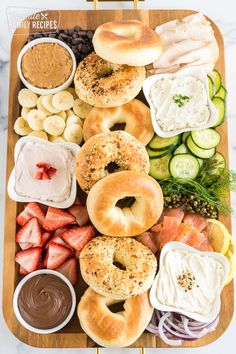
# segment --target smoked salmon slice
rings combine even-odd
[[[183,220],[183,222],[191,226],[196,228],[197,229],[201,232],[203,230],[207,227],[207,219],[202,216],[198,214],[186,214]]]
[[[184,213],[183,209],[179,207],[180,208],[166,208],[163,212],[163,216],[174,217],[176,217],[181,223],[183,219],[185,214]]]
[[[159,246],[156,245],[155,241],[156,235],[150,232],[144,232],[136,237],[137,242],[138,241],[150,249],[154,254],[158,251],[159,247]]]
[[[167,243],[174,240],[178,232],[178,230],[181,224],[181,220],[176,217],[172,216],[164,216],[164,218],[162,224],[162,228],[160,232],[159,232],[157,236],[159,245],[162,247]]]
[[[178,233],[178,234],[174,240],[175,241],[184,243],[195,248],[197,248],[206,240],[206,236],[197,229],[187,224],[183,224],[183,227],[181,227]]]

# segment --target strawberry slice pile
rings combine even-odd
[[[64,275],[70,280],[74,286],[77,282],[77,261],[81,252],[84,247],[95,235],[95,231],[92,225],[88,225],[89,219],[86,206],[79,203],[74,205],[67,210],[58,209],[53,207],[49,207],[44,212],[39,204],[35,202],[30,202],[25,208],[16,218],[17,224],[21,226],[16,236],[16,241],[21,249],[15,256],[15,261],[20,265],[19,272],[21,275],[25,275],[36,270],[44,268],[49,269],[56,270]]]
[[[53,167],[48,163],[44,162],[40,162],[36,164],[36,172],[34,178],[37,180],[49,180],[56,174],[57,170],[57,169]]]

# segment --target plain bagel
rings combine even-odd
[[[149,158],[143,144],[129,134],[123,131],[115,131],[109,133],[99,134],[92,137],[83,145],[77,154],[76,158],[75,175],[80,186],[87,194],[96,182],[108,175],[113,171],[131,170],[144,173],[149,173]]]
[[[124,131],[125,131],[133,136],[138,140],[145,146],[149,143],[154,134],[150,113],[150,109],[143,103],[137,99],[133,99],[133,100],[121,106],[110,108],[93,108],[90,112],[85,121],[83,127],[83,135],[85,142],[91,137],[96,134],[110,132],[110,130],[114,125],[125,123]]]
[[[88,195],[87,202],[87,208],[90,219],[93,224],[100,233],[110,236],[136,236],[147,230],[155,224],[159,218],[163,210],[163,196],[161,188],[157,181],[150,176],[138,172],[130,171],[122,171],[110,175],[97,182],[91,189]],[[134,201],[132,205],[128,207],[119,207],[117,203],[127,197],[133,197]]]
[[[125,347],[130,345],[138,339],[150,322],[153,312],[153,308],[150,303],[149,298],[149,292],[145,292],[144,294],[126,299],[123,306],[124,310],[117,313],[112,313],[108,307],[121,301],[113,299],[112,298],[103,296],[95,292],[89,287],[85,292],[80,301],[77,308],[77,313],[81,326],[87,335],[93,339],[98,345],[105,347]]]
[[[80,255],[80,266],[81,274],[86,283],[95,291],[102,295],[117,299],[126,299],[132,296],[140,295],[150,288],[154,279],[157,268],[157,261],[155,255],[145,246],[137,241],[133,238],[123,238],[104,236],[100,236],[93,239],[85,246]],[[125,270],[116,266],[113,262],[117,262],[125,267]]]
[[[107,61],[101,58],[95,53],[92,53],[80,62],[76,71],[74,79],[75,89],[78,96],[81,100],[95,107],[116,107],[131,101],[140,91],[146,75],[146,71],[144,67],[136,67],[132,66],[115,64]]]
[[[93,43],[96,53],[102,58],[113,63],[120,64],[126,64],[132,66],[144,66],[153,63],[161,54],[163,47],[162,41],[159,35],[149,27],[142,24],[142,22],[135,20],[128,20],[124,21],[117,21],[104,23],[97,28],[93,37]]]

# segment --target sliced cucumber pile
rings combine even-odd
[[[210,128],[206,129],[193,131],[191,133],[191,137],[194,143],[199,147],[203,149],[210,149],[215,147],[220,143],[221,137],[219,133],[215,130]]]
[[[170,149],[174,150],[172,149],[177,146],[179,142],[179,137],[178,135],[173,137],[167,138],[163,138],[156,135],[155,135],[149,143],[149,148],[152,150],[157,151],[161,151]]]
[[[183,143],[175,149],[174,154],[174,155],[181,154],[185,154],[189,153],[189,151],[185,144]]]
[[[224,121],[226,114],[226,106],[227,92],[226,88],[222,85],[222,81],[220,73],[215,69],[214,69],[210,76],[209,74],[208,77],[209,95],[218,112],[218,119],[214,127],[221,125]]]
[[[176,178],[195,179],[197,176],[199,172],[200,168],[197,158],[190,154],[179,154],[174,156],[173,156],[169,164],[169,169],[172,176],[172,177]]]
[[[172,156],[173,155],[168,155],[166,156],[161,158],[155,159],[150,160],[150,175],[156,179],[159,180],[167,179],[171,177],[169,169],[169,163]]]
[[[188,148],[194,156],[195,156],[202,159],[208,159],[214,155],[215,153],[215,147],[214,147],[210,149],[203,149],[196,145],[193,141],[191,135],[187,138],[186,144]]]

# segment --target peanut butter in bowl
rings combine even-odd
[[[66,82],[70,76],[73,68],[73,62],[70,54],[65,48],[60,45],[56,43],[40,43],[27,50],[23,56],[21,65],[22,73],[25,79],[32,85],[39,88],[47,89],[51,89],[60,86]]]

